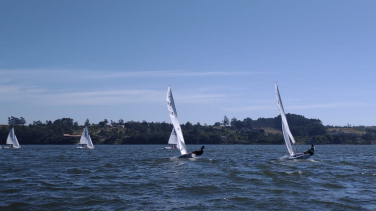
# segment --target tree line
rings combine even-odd
[[[40,121],[35,121],[27,126],[25,118],[8,117],[8,125],[0,127],[0,139],[5,141],[11,127],[15,127],[15,132],[20,144],[76,144],[79,140],[80,136],[65,136],[62,134],[81,135],[83,128],[87,125],[91,137],[94,144],[166,144],[173,128],[172,124],[164,122],[148,122],[144,121],[140,122],[130,121],[125,122],[122,118],[117,122],[105,119],[96,124],[91,124],[89,120],[86,120],[84,126],[81,126],[71,118],[64,118],[53,121],[48,120],[44,122]],[[202,125],[199,123],[193,124],[189,122],[181,125],[181,127],[186,144],[285,144],[281,130],[281,115],[273,118],[259,118],[255,120],[248,118],[241,120],[235,118],[229,119],[225,115],[221,122],[217,122],[212,125]],[[290,129],[296,140],[300,144],[316,143],[317,144],[373,144],[376,140],[376,129],[367,129],[365,134],[361,136],[357,135],[341,134],[334,135],[328,134],[326,128],[319,119],[308,119],[301,115],[291,114],[286,114]],[[279,132],[275,133],[269,132],[267,128],[271,128]]]

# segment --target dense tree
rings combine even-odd
[[[90,126],[90,122],[89,119],[86,119],[84,126],[85,125],[86,126]]]
[[[252,127],[252,119],[248,117],[243,120],[244,124],[243,123],[244,127],[245,127],[249,129],[253,128]]]
[[[34,120],[32,125],[43,125],[43,123],[39,120],[35,121]]]
[[[220,122],[215,122],[213,126],[220,126]]]
[[[103,119],[105,120],[98,123],[98,124],[100,127],[104,127],[108,124],[108,120],[107,119]]]
[[[26,124],[26,120],[22,117],[18,118],[13,116],[9,117],[8,118],[8,124],[11,125],[24,125]]]
[[[229,120],[225,114],[223,121],[222,119],[222,122],[225,127],[228,126],[229,126]]]

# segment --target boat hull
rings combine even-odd
[[[195,158],[196,156],[196,154],[190,153],[186,154],[185,154],[178,157],[179,158]]]
[[[306,159],[310,158],[311,155],[310,154],[298,153],[294,156],[290,156],[289,158],[290,160],[297,159]]]
[[[95,148],[83,147],[79,146],[81,147],[77,147],[77,149],[93,149]]]
[[[18,149],[22,147],[0,147],[0,148],[5,149]]]
[[[168,149],[170,150],[173,149],[171,150],[177,149],[179,148],[166,147],[164,147],[164,149]]]

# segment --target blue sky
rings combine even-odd
[[[166,104],[167,87],[171,85],[181,124],[187,122],[213,124],[225,116],[236,119],[267,117],[274,117],[279,114],[273,85],[277,81],[286,112],[321,119],[325,125],[375,125],[376,91],[374,85],[376,77],[376,24],[375,1],[288,1],[231,1],[211,0],[115,1],[26,1],[1,0],[0,8],[0,124],[6,124],[9,116],[24,117],[28,123],[70,117],[82,124],[87,118],[92,122],[96,123],[105,119],[117,121],[121,118],[127,121],[170,121]]]

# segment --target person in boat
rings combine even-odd
[[[171,146],[172,149],[175,149],[176,147],[173,143]]]
[[[303,153],[306,154],[314,155],[314,152],[315,148],[313,144],[312,144],[310,149],[309,149],[305,152]]]
[[[199,156],[203,154],[204,152],[204,150],[205,146],[203,146],[202,145],[201,150],[197,151],[193,151],[192,154],[196,154],[194,155]]]
[[[13,148],[13,144],[10,144],[9,147],[12,148]]]

